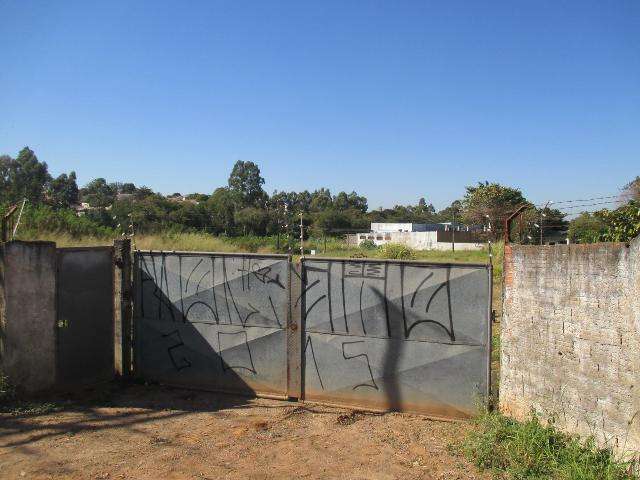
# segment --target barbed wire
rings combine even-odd
[[[549,208],[553,205],[582,202],[588,202],[600,200],[615,199],[613,202],[618,201],[627,197],[631,197],[635,196],[635,192],[621,192],[614,195],[610,195],[590,198],[584,199],[576,199],[557,201],[551,201],[543,203],[535,204],[535,206],[539,207],[543,207],[548,206]]]

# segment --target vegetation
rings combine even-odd
[[[499,478],[525,480],[532,479],[587,480],[630,480],[638,478],[632,473],[635,464],[617,459],[610,449],[598,449],[592,438],[582,442],[575,437],[559,432],[553,424],[543,425],[534,414],[526,422],[518,422],[495,412],[486,412],[477,418],[475,427],[468,435],[462,446],[462,450],[466,457],[483,470],[490,470]]]
[[[600,212],[600,216],[603,220],[606,226],[604,233],[601,235],[601,239],[605,241],[627,242],[639,235],[640,235],[640,201],[634,200],[619,208],[613,211],[604,211]]]
[[[275,191],[271,196],[262,189],[265,181],[257,164],[249,161],[237,161],[232,170],[226,186],[215,188],[211,194],[198,193],[162,195],[146,187],[124,182],[108,182],[103,178],[97,178],[78,189],[75,172],[52,177],[45,162],[41,162],[32,150],[25,146],[15,159],[7,155],[0,155],[0,212],[25,198],[27,202],[20,229],[22,235],[33,238],[45,234],[67,235],[73,238],[90,237],[97,239],[136,233],[168,238],[177,233],[201,234],[240,238],[267,237],[275,239],[276,251],[296,250],[301,213],[305,237],[336,237],[348,232],[368,230],[371,222],[464,223],[483,230],[488,238],[501,238],[504,219],[520,205],[529,207],[523,216],[524,227],[513,240],[525,243],[537,243],[542,223],[546,235],[555,230],[569,230],[570,239],[582,243],[596,241],[627,241],[639,232],[640,176],[625,186],[621,199],[625,199],[619,209],[584,214],[567,223],[564,212],[547,207],[537,207],[530,203],[519,189],[485,181],[467,187],[464,196],[439,212],[423,197],[414,205],[397,205],[392,208],[369,211],[368,200],[355,192],[340,192],[334,195],[327,188],[298,192]],[[247,248],[253,250],[267,248],[263,240],[251,240]],[[396,247],[389,247],[388,256],[399,254]]]
[[[392,259],[411,260],[416,259],[416,252],[412,249],[402,244],[390,243],[386,243],[379,248],[379,258]]]
[[[581,214],[572,221],[569,227],[568,236],[572,243],[591,243],[596,242],[601,238],[605,231],[605,224],[602,218],[593,214],[585,212]]]
[[[0,372],[0,412],[5,413],[9,413],[15,415],[34,415],[48,413],[58,410],[60,407],[54,403],[48,402],[31,401],[23,399],[17,394],[16,390],[7,377]]]

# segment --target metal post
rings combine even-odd
[[[301,257],[304,257],[304,247],[303,238],[304,234],[303,217],[303,213],[300,213],[300,251]]]
[[[540,211],[539,218],[539,224],[538,222],[539,230],[539,244],[542,245],[543,243],[543,239],[542,220],[542,214]]]
[[[13,229],[12,234],[12,241],[15,237],[15,235],[19,226],[21,218],[27,199],[25,198],[24,198],[19,212],[18,217]]]
[[[456,211],[454,207],[453,212],[452,232],[451,239],[452,237],[452,251],[455,251],[455,227],[456,215]]]
[[[115,342],[114,359],[116,374],[123,378],[129,377],[132,370],[132,284],[131,239],[124,239],[114,240],[114,338]]]

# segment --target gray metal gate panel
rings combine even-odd
[[[334,259],[304,259],[303,264],[303,388],[304,399],[386,410],[411,411],[449,417],[461,417],[473,414],[489,391],[491,268],[486,265],[448,265],[411,262]]]
[[[113,247],[87,247],[85,248],[62,248],[57,250],[58,271],[57,276],[57,303],[58,318],[57,341],[57,368],[58,384],[73,386],[95,383],[112,379],[114,375],[113,275]]]
[[[288,256],[279,255],[226,254],[180,252],[136,252],[136,285],[135,364],[136,374],[145,378],[169,384],[231,392],[286,396],[287,388],[286,322],[288,317]]]

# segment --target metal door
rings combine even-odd
[[[87,248],[61,248],[57,250],[57,312],[57,375],[59,384],[71,386],[90,384],[112,379],[114,375],[113,271],[113,247],[89,247]]]

